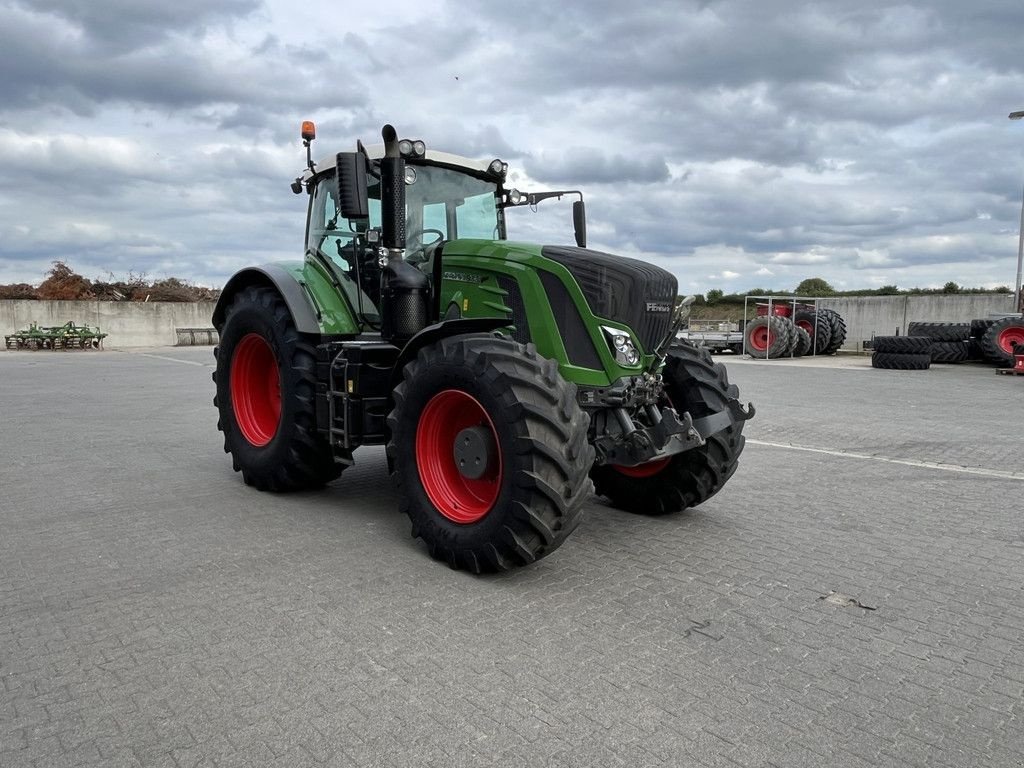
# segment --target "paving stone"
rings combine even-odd
[[[168,360],[116,352],[76,355],[0,353],[0,382],[5,399],[0,467],[0,764],[14,766],[91,765],[531,765],[574,766],[1020,765],[1024,757],[1024,606],[1019,596],[1024,550],[1017,507],[1022,481],[778,448],[757,441],[1020,473],[1021,420],[1006,412],[1007,381],[984,367],[961,366],[937,376],[876,376],[870,371],[740,364],[729,375],[759,408],[739,470],[723,491],[697,510],[665,518],[632,517],[591,498],[582,524],[559,552],[530,568],[479,579],[438,566],[408,534],[378,448],[358,451],[357,464],[322,492],[278,495],[255,493],[232,471],[215,428],[209,349],[160,350]],[[38,409],[37,402],[65,397],[72,382],[74,410]],[[876,610],[822,600],[836,591]]]

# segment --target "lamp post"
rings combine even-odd
[[[1024,199],[1022,199],[1022,206],[1020,230],[1018,248],[1018,254],[1016,280],[1014,288],[1014,311],[1022,311],[1021,300],[1022,266],[1024,263]],[[1024,118],[1024,111],[1013,111],[1008,116],[1010,120],[1019,120]]]

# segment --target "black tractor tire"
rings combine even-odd
[[[1007,317],[994,322],[985,333],[981,340],[982,347],[988,360],[1001,366],[1013,366],[1015,363],[1014,344],[1024,345],[1024,317]]]
[[[559,548],[581,520],[583,505],[593,488],[588,473],[596,453],[588,440],[589,418],[576,401],[576,387],[561,376],[555,362],[539,355],[535,348],[498,335],[474,334],[449,337],[424,348],[405,366],[401,383],[394,390],[394,408],[387,418],[390,434],[387,450],[400,496],[400,509],[411,519],[413,536],[423,539],[431,556],[453,567],[478,573],[502,571],[536,561]],[[478,477],[469,480],[460,468],[459,443],[468,432],[483,434]]]
[[[797,357],[801,357],[809,354],[811,350],[812,340],[810,334],[802,327],[796,326],[796,332],[797,342],[793,354]]]
[[[995,321],[990,319],[972,319],[970,325],[970,337],[974,339],[981,339]]]
[[[959,341],[965,341],[969,338],[971,330],[971,323],[924,322],[917,321],[908,323],[907,335],[922,336],[927,336],[934,341],[944,341],[948,342]]]
[[[248,287],[237,294],[226,310],[224,323],[220,329],[220,344],[213,350],[217,365],[212,377],[216,387],[214,402],[219,411],[218,429],[224,433],[224,451],[231,454],[233,470],[241,472],[245,483],[260,490],[279,492],[319,487],[340,475],[344,465],[335,463],[330,446],[317,432],[315,415],[316,371],[315,346],[298,333],[287,305],[274,288]]]
[[[755,358],[778,358],[788,354],[791,348],[792,340],[795,330],[793,323],[787,318],[776,316],[760,316],[750,321],[747,325],[745,331],[745,348],[748,355]]]
[[[812,310],[800,309],[793,314],[793,320],[796,325],[805,329],[811,336],[814,343],[814,355],[824,354],[831,341],[832,325],[824,316],[820,316]]]
[[[879,352],[875,351],[872,356],[872,368],[895,370],[926,370],[930,368],[931,362],[931,354],[908,354]]]
[[[790,338],[787,350],[784,356],[787,357],[796,356],[796,351],[799,341],[797,330],[797,328],[791,319],[787,317],[782,318],[789,327],[790,333]]]
[[[933,341],[931,348],[931,359],[933,363],[960,363],[968,360],[968,345],[966,341],[948,342]]]
[[[973,361],[984,361],[986,358],[983,346],[980,339],[976,338],[972,338],[967,341],[968,355],[968,360]]]
[[[735,472],[745,441],[742,420],[707,438],[705,445],[673,456],[668,459],[632,468],[619,468],[607,465],[595,466],[591,471],[596,493],[605,497],[615,506],[633,513],[658,516],[681,511],[698,505],[715,495]],[[687,344],[678,344],[671,348],[663,370],[665,389],[669,402],[680,412],[687,411],[696,419],[724,410],[730,398],[738,398],[738,387],[729,384],[725,366],[715,363],[705,351]]]
[[[822,354],[829,355],[835,354],[844,344],[847,336],[847,330],[845,322],[839,313],[834,310],[828,309],[819,309],[818,314],[822,316],[829,322],[830,328],[830,336],[828,344]]]
[[[928,336],[876,336],[872,341],[872,348],[875,352],[905,354],[930,354],[933,342]]]

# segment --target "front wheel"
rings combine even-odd
[[[710,436],[703,446],[635,467],[595,466],[591,473],[597,493],[608,498],[613,505],[630,512],[651,515],[664,515],[699,505],[717,493],[735,472],[744,444],[742,420]],[[663,373],[668,400],[681,413],[687,410],[695,420],[725,410],[730,399],[738,398],[738,387],[729,384],[724,365],[713,363],[707,352],[686,344],[678,344],[671,348]]]
[[[391,436],[387,448],[401,500],[401,510],[411,518],[413,535],[424,540],[432,557],[475,573],[500,571],[539,560],[560,546],[580,521],[583,504],[592,487],[587,474],[595,453],[587,438],[589,420],[575,401],[576,388],[561,377],[556,363],[538,355],[535,348],[503,337],[461,334],[426,347],[404,368],[402,381],[394,391],[394,408],[388,419]]]
[[[288,307],[274,289],[250,287],[240,292],[226,310],[224,324],[220,331],[220,345],[213,350],[218,364],[212,376],[217,388],[214,403],[219,411],[218,427],[224,434],[224,450],[232,455],[233,469],[241,472],[245,483],[261,490],[284,491],[317,487],[337,477],[343,467],[334,462],[330,446],[317,434],[315,416],[316,366],[314,350],[297,332]]]

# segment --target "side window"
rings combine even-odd
[[[339,247],[343,247],[353,236],[346,219],[339,219],[336,200],[337,188],[333,176],[323,176],[315,187],[310,215],[307,248],[319,250],[332,259],[337,256]]]
[[[337,186],[333,173],[320,178],[314,191],[307,240],[307,248],[318,250],[346,271],[354,269],[356,225],[351,221],[340,216],[337,203]],[[373,183],[369,190],[370,227],[380,227],[381,209],[379,197],[379,183]]]

